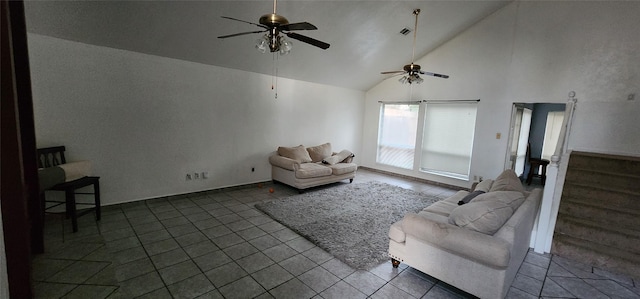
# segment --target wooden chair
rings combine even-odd
[[[545,186],[546,178],[546,169],[550,162],[549,160],[538,158],[532,158],[530,151],[530,146],[528,143],[526,155],[527,160],[530,165],[529,171],[527,176],[526,183],[530,186],[534,175],[534,170],[542,168],[541,173],[537,175],[541,177],[541,184]]]
[[[60,183],[41,191],[42,210],[45,211],[54,207],[64,204],[66,205],[66,216],[72,220],[72,224],[73,232],[78,232],[77,218],[95,210],[97,222],[101,219],[100,193],[99,184],[99,177],[93,176],[86,176],[72,181]],[[57,146],[55,147],[42,148],[37,150],[38,158],[38,164],[39,168],[55,167],[61,164],[65,164],[66,160],[64,154],[65,146]],[[45,190],[65,191],[65,202],[51,200],[47,201],[45,197]],[[94,194],[94,204],[76,202],[75,194]],[[78,213],[75,205],[93,205],[94,207]],[[93,193],[79,192],[75,190],[88,186],[93,186]],[[48,207],[47,203],[56,203]]]

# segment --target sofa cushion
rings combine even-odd
[[[470,202],[471,200],[480,195],[486,193],[486,192],[481,190],[477,190],[470,193],[464,197],[459,201],[458,200],[458,205],[462,205]]]
[[[423,209],[423,211],[432,213],[448,217],[454,209],[458,207],[457,203],[448,202],[448,201],[441,200],[441,201],[436,202]]]
[[[448,217],[452,210],[459,206],[456,204],[470,192],[461,190],[455,194],[447,198],[434,203],[428,206],[423,209],[424,212],[434,213],[446,217]]]
[[[279,155],[295,160],[301,163],[311,162],[312,160],[308,152],[303,145],[298,145],[300,146],[292,147],[278,147],[277,151]]]
[[[348,158],[353,156],[353,153],[347,150],[342,150],[342,151],[332,156],[326,158],[322,160],[322,163],[332,165],[339,163],[343,161]]]
[[[500,202],[510,207],[513,211],[517,210],[520,205],[524,202],[525,198],[524,194],[520,192],[516,191],[496,191],[492,192],[485,193],[474,198],[471,202],[476,202],[495,201]]]
[[[491,179],[486,179],[478,183],[474,189],[474,191],[480,191],[489,192],[490,189],[494,181]]]
[[[331,145],[330,143],[326,143],[321,145],[306,148],[307,152],[308,152],[310,157],[312,160],[312,162],[319,162],[326,158],[331,156],[332,154],[332,150]]]
[[[325,165],[332,170],[332,174],[334,175],[338,175],[355,172],[357,169],[357,165],[354,163],[337,163],[339,164],[331,165]]]
[[[502,226],[512,215],[514,210],[506,203],[499,201],[471,201],[470,203],[459,206],[453,210],[449,216],[449,223],[461,227],[485,234],[492,235],[499,230]]]
[[[522,184],[516,173],[512,169],[507,169],[500,174],[493,182],[489,191],[489,192],[496,191],[512,191],[525,192]]]
[[[328,176],[332,174],[332,169],[323,165],[315,163],[303,163],[296,167],[295,176],[300,179],[309,178],[313,178],[317,177]]]

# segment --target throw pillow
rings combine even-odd
[[[277,151],[279,155],[288,158],[295,160],[301,163],[311,162],[312,160],[307,151],[303,145],[298,145],[300,146],[292,147],[278,147]]]
[[[511,216],[513,214],[513,210],[507,205],[498,201],[485,201],[477,202],[473,201],[469,203],[458,207],[453,210],[449,216],[448,221],[451,224],[464,228],[490,235],[492,235],[498,231]]]
[[[479,190],[475,191],[474,191],[468,194],[464,197],[458,202],[458,205],[462,205],[468,203],[473,199],[478,196],[484,193],[485,193],[485,191]]]
[[[346,150],[342,150],[341,152],[335,155],[326,158],[322,160],[322,163],[332,165],[339,163],[350,157],[351,157],[355,156],[350,151]]]
[[[520,180],[515,172],[511,169],[507,169],[500,174],[494,181],[489,191],[491,192],[496,191],[512,191],[525,192],[524,188]]]
[[[324,144],[312,147],[309,147],[305,150],[307,150],[312,160],[312,162],[319,162],[326,158],[331,156],[332,154],[332,150],[331,145],[330,143],[326,143]]]
[[[476,186],[474,190],[475,191],[480,191],[489,192],[490,189],[493,183],[493,180],[491,179],[486,179],[484,180],[479,182]]]

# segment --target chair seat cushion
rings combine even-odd
[[[65,176],[65,182],[76,180],[83,177],[91,175],[91,165],[90,161],[85,160],[70,162],[63,164],[57,165],[64,170]]]

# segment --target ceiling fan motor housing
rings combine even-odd
[[[414,63],[406,65],[403,68],[404,71],[410,73],[416,73],[420,72],[421,67],[419,66],[421,65],[413,64]]]
[[[259,20],[259,23],[267,26],[271,28],[272,26],[276,26],[285,25],[289,24],[288,20],[284,17],[276,14],[266,14],[262,16],[261,16]]]

